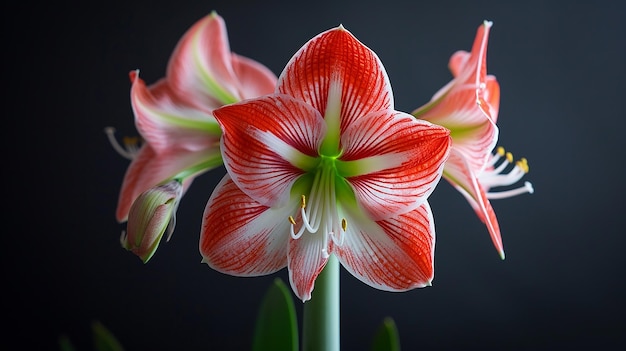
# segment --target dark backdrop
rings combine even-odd
[[[128,161],[116,155],[103,134],[104,126],[116,126],[120,135],[136,135],[129,100],[129,70],[139,68],[148,84],[163,76],[168,58],[178,39],[193,23],[214,9],[226,20],[232,51],[261,61],[278,75],[293,53],[314,35],[341,24],[377,53],[388,71],[399,110],[409,111],[425,102],[449,80],[448,57],[458,49],[470,50],[477,28],[485,18],[494,22],[489,43],[488,69],[501,82],[500,143],[517,156],[528,157],[535,194],[493,202],[500,220],[507,258],[500,261],[485,229],[460,194],[443,181],[431,197],[437,228],[436,271],[433,287],[397,294],[374,290],[341,271],[341,329],[343,350],[365,350],[378,323],[387,315],[396,319],[404,350],[547,350],[586,347],[611,351],[625,345],[625,287],[624,142],[625,118],[626,6],[620,1],[537,2],[455,1],[209,1],[54,2],[3,6],[3,151],[4,203],[3,278],[3,344],[19,343],[30,349],[55,350],[59,335],[68,335],[79,351],[92,349],[90,323],[96,319],[110,329],[128,350],[190,350],[247,349],[251,341],[254,318],[262,294],[276,276],[286,280],[286,270],[269,277],[243,279],[222,275],[201,264],[197,247],[201,215],[209,193],[225,171],[219,168],[198,178],[180,205],[176,232],[147,265],[120,247],[118,240],[122,227],[113,219],[117,195]]]

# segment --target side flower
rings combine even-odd
[[[440,179],[444,163],[448,156],[451,141],[447,129],[394,110],[392,92],[386,71],[377,56],[341,25],[318,35],[303,46],[289,62],[280,76],[276,93],[215,109],[214,114],[223,131],[221,149],[227,174],[213,192],[205,208],[200,244],[203,261],[218,271],[237,276],[256,276],[272,273],[288,266],[291,287],[302,301],[310,299],[315,280],[324,267],[330,255],[335,255],[350,273],[372,287],[390,291],[402,291],[429,285],[432,280],[435,236],[433,218],[427,199]]]
[[[412,112],[415,117],[446,127],[451,131],[452,147],[449,158],[445,165],[443,175],[467,200],[480,218],[486,225],[495,246],[503,260],[504,252],[498,221],[489,199],[504,198],[524,193],[533,193],[533,187],[528,181],[521,188],[505,191],[491,191],[493,187],[509,186],[518,182],[528,171],[528,162],[523,158],[513,164],[512,154],[505,152],[503,148],[498,148],[492,153],[498,140],[498,129],[496,125],[500,100],[500,87],[494,75],[487,75],[486,60],[488,36],[493,22],[485,21],[478,29],[471,52],[459,51],[452,55],[449,66],[454,78],[434,95],[430,102]]]
[[[131,100],[136,126],[143,140],[141,147],[133,143],[127,149],[119,145],[112,134],[113,128],[106,129],[111,142],[121,154],[132,160],[123,180],[115,217],[121,222],[128,220],[129,210],[140,194],[172,180],[182,183],[182,196],[196,176],[223,164],[219,148],[221,129],[212,114],[213,110],[223,105],[274,92],[277,78],[269,69],[253,60],[235,54],[230,51],[225,24],[222,18],[213,12],[196,23],[186,32],[178,43],[168,63],[166,76],[148,87],[139,76],[139,70],[131,71]]]

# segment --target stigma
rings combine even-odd
[[[293,239],[300,239],[304,234],[316,235],[320,235],[322,242],[322,256],[326,259],[329,255],[329,240],[332,240],[334,244],[341,246],[343,243],[348,224],[345,218],[339,218],[335,186],[336,176],[334,168],[327,164],[315,170],[316,173],[308,197],[303,194],[300,198],[299,209],[295,218],[289,215],[288,220],[290,224],[290,234]]]
[[[116,131],[114,127],[107,127],[103,130],[107,135],[108,139],[115,151],[123,157],[130,160],[134,159],[138,153],[141,146],[141,141],[139,137],[124,137],[122,141],[123,142],[123,146],[118,142],[114,135]]]
[[[490,158],[485,168],[478,174],[478,180],[487,192],[487,199],[499,199],[511,197],[527,193],[532,194],[534,189],[531,183],[527,181],[520,187],[503,191],[490,191],[490,188],[511,186],[519,182],[529,171],[529,167],[528,162],[525,158],[521,158],[514,162],[513,153],[506,152],[504,148],[500,146]]]

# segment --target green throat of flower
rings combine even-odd
[[[328,258],[328,250],[329,238],[337,245],[342,245],[348,224],[343,214],[345,206],[351,204],[356,205],[355,197],[352,189],[344,177],[338,172],[337,163],[341,163],[336,156],[320,156],[317,167],[300,177],[292,189],[292,195],[296,196],[300,195],[299,211],[293,216],[289,216],[290,228],[290,233],[293,239],[298,239],[306,233],[314,235],[321,235],[322,242],[322,255]]]

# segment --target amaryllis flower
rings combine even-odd
[[[335,255],[348,271],[370,286],[389,291],[401,291],[429,285],[433,277],[434,224],[427,198],[439,181],[451,142],[448,130],[394,110],[392,91],[385,69],[377,56],[340,25],[314,37],[295,54],[282,73],[275,93],[216,109],[214,114],[222,129],[221,150],[228,173],[215,189],[207,204],[203,220],[200,247],[204,262],[218,271],[238,276],[255,276],[273,273],[287,266],[291,285],[296,295],[304,301],[310,299],[315,279],[324,267],[330,255]]]
[[[140,77],[138,69],[129,73],[132,82],[131,101],[137,128],[144,142],[138,150],[135,144],[131,143],[135,150],[128,150],[120,147],[111,135],[113,129],[107,129],[113,144],[124,155],[132,159],[123,181],[116,214],[117,219],[122,222],[127,220],[130,207],[139,195],[147,190],[175,179],[183,184],[183,192],[187,190],[194,177],[223,164],[219,148],[220,128],[212,114],[214,109],[223,105],[273,92],[276,85],[277,78],[269,69],[253,60],[231,53],[224,21],[217,13],[213,12],[196,23],[186,32],[177,45],[169,61],[165,78],[148,87]]]
[[[489,199],[508,197],[523,193],[533,193],[533,187],[528,181],[520,188],[498,192],[490,191],[492,187],[507,186],[517,183],[528,171],[528,165],[525,159],[516,162],[512,168],[507,166],[513,163],[512,155],[499,148],[496,153],[492,154],[498,140],[498,129],[496,125],[500,99],[500,88],[495,76],[486,74],[487,41],[492,22],[485,21],[478,29],[471,53],[464,51],[459,51],[453,54],[449,62],[449,68],[455,78],[436,93],[429,103],[412,112],[414,116],[448,128],[453,141],[449,159],[445,165],[443,175],[455,188],[463,194],[487,227],[493,242],[500,255],[504,260],[504,251],[498,221]]]

